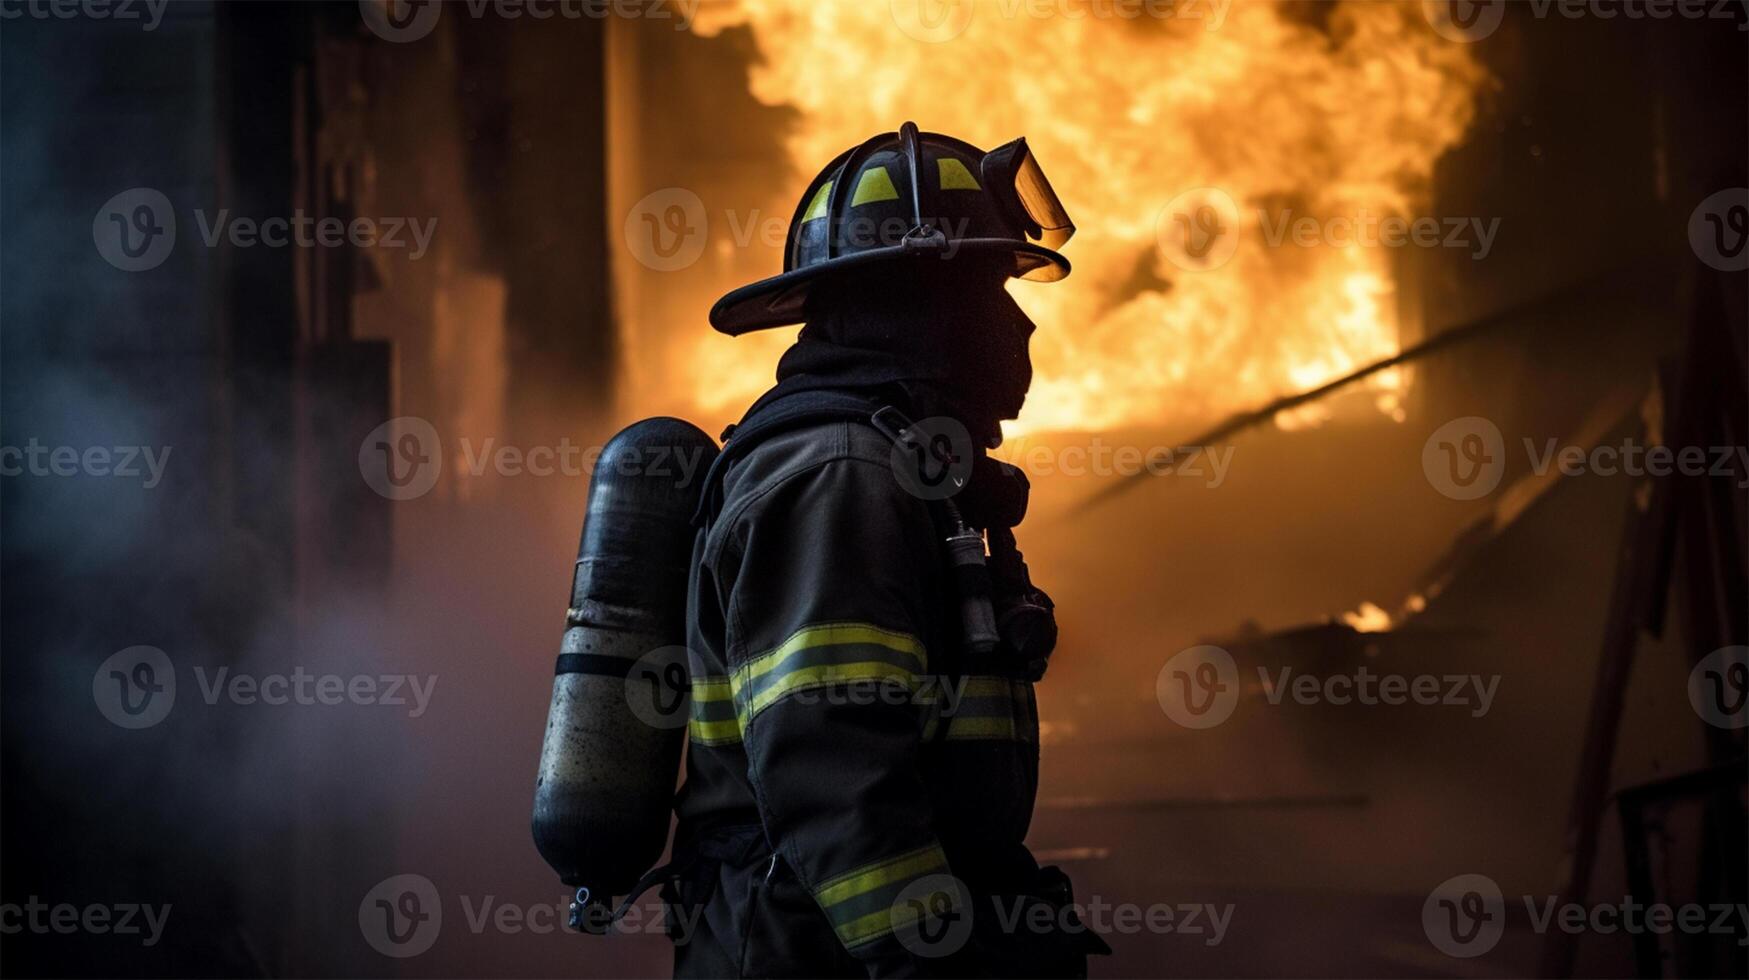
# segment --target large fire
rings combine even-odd
[[[1320,232],[1304,244],[1279,235],[1284,221],[1368,220],[1425,214],[1432,166],[1464,134],[1487,76],[1465,47],[1436,35],[1415,2],[1353,2],[1330,8],[1239,0],[1183,0],[1175,5],[1083,0],[726,0],[704,4],[693,29],[704,35],[748,24],[766,57],[751,73],[754,96],[801,113],[788,144],[796,173],[784,197],[792,201],[820,165],[845,147],[907,119],[988,146],[1026,135],[1081,230],[1067,249],[1077,271],[1061,285],[1016,284],[1011,290],[1041,325],[1034,346],[1037,381],[1020,424],[1026,430],[1090,429],[1212,418],[1312,386],[1399,349],[1394,250]],[[696,383],[700,408],[743,403],[769,383],[773,346],[707,338],[693,360],[713,365]],[[1193,191],[1231,201],[1218,233],[1237,236],[1231,259],[1202,268],[1172,250],[1184,193]],[[1379,409],[1395,416],[1404,375],[1389,371],[1371,380]],[[1316,406],[1280,423],[1318,422]]]

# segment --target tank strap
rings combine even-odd
[[[628,913],[634,903],[652,888],[677,878],[698,862],[700,856],[696,852],[660,865],[648,871],[637,880],[617,908],[611,907],[611,896],[597,898],[587,886],[578,887],[570,903],[568,913],[568,926],[572,929],[596,935],[604,935]],[[611,909],[606,915],[601,914]]]
[[[648,871],[640,877],[606,922],[594,924],[602,931],[628,914],[633,904],[651,889],[668,883],[682,876],[703,861],[730,862],[740,866],[765,849],[764,829],[760,824],[738,824],[722,828],[706,835],[667,862]],[[590,900],[588,889],[580,887],[570,906],[570,924],[572,928],[583,929]]]
[[[629,657],[579,653],[560,653],[557,658],[555,666],[555,676],[573,673],[612,677],[627,677],[632,666],[636,661]]]
[[[696,852],[658,866],[645,873],[634,885],[631,892],[624,898],[612,917],[613,921],[617,922],[627,914],[635,901],[652,888],[666,884],[684,874],[699,862],[701,855]]]
[[[876,413],[887,406],[878,400],[841,391],[825,390],[803,390],[762,398],[751,407],[741,421],[724,431],[725,445],[707,471],[701,491],[700,502],[692,521],[695,527],[702,527],[720,510],[722,480],[730,465],[767,438],[802,427],[835,421],[849,421],[871,424]]]

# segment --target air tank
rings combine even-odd
[[[718,451],[715,441],[692,424],[673,418],[650,418],[627,427],[608,441],[593,469],[584,524],[555,674],[534,799],[532,830],[537,850],[565,884],[579,891],[572,919],[589,932],[606,931],[613,897],[629,894],[642,874],[658,861],[666,843],[689,710],[689,680],[685,647],[687,595],[695,531],[691,523],[705,475]]]

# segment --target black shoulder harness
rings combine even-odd
[[[755,402],[741,421],[724,429],[724,446],[705,474],[699,506],[692,519],[694,527],[701,527],[716,514],[722,503],[722,480],[729,466],[763,441],[773,436],[807,426],[836,421],[858,422],[885,431],[875,420],[876,414],[895,411],[883,401],[842,391],[824,390],[802,390]]]

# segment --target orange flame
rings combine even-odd
[[[908,119],[987,147],[1026,134],[1081,230],[1067,249],[1076,273],[1060,285],[1015,284],[1012,292],[1041,325],[1034,342],[1036,382],[1018,429],[1094,429],[1221,416],[1327,380],[1399,349],[1392,250],[1372,244],[1270,242],[1265,227],[1281,218],[1410,215],[1425,202],[1432,167],[1469,127],[1486,75],[1465,47],[1435,35],[1416,3],[1356,2],[1334,7],[1321,27],[1257,0],[1184,0],[1176,6],[1057,0],[903,0],[844,3],[815,0],[734,0],[704,5],[693,29],[708,36],[730,25],[749,24],[765,57],[751,72],[754,97],[801,113],[788,145],[797,172],[787,196],[793,201],[819,166],[845,147]],[[1160,245],[1172,222],[1168,203],[1195,188],[1217,188],[1237,203],[1232,259],[1205,270],[1180,268]],[[695,354],[714,367],[695,393],[701,407],[750,398],[769,382],[772,344],[724,347],[711,338]],[[1380,410],[1396,416],[1405,374],[1387,371],[1371,380]],[[1326,410],[1313,406],[1277,420],[1283,427],[1316,423]],[[1172,16],[1117,17],[1118,9],[1174,11]]]

